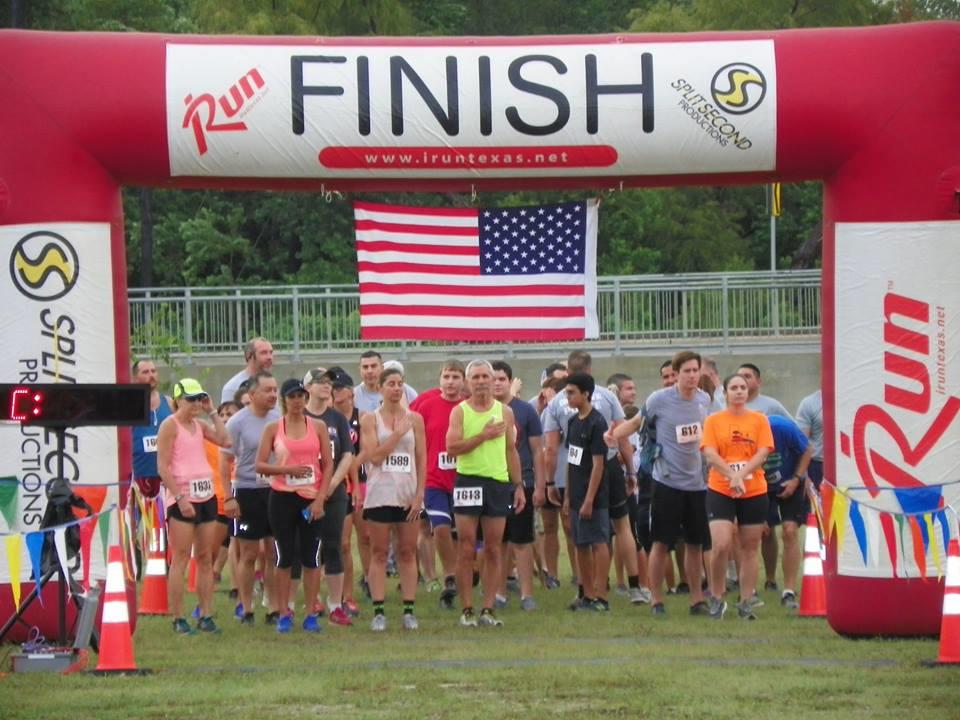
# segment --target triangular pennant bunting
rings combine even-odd
[[[865,524],[859,508],[859,504],[852,499],[850,502],[849,517],[851,525],[854,531],[864,564],[867,565],[867,540]]]
[[[44,532],[31,532],[26,535],[25,540],[27,546],[32,568],[34,582],[39,583],[42,577],[41,570],[41,559],[44,542]],[[42,593],[38,593],[37,597],[40,603],[43,607],[43,602]]]
[[[8,476],[0,478],[0,512],[3,516],[8,528],[13,528],[16,521],[17,501],[19,490],[19,484],[16,477],[12,476]]]
[[[85,591],[89,590],[90,586],[90,567],[92,543],[92,539],[98,520],[98,516],[93,516],[79,524],[80,540],[81,566],[83,580],[82,584]]]
[[[68,594],[69,594],[70,582],[71,576],[69,564],[69,560],[66,542],[66,527],[61,527],[54,530],[54,543],[59,563],[62,571]]]
[[[839,555],[843,546],[843,542],[846,530],[846,522],[848,514],[848,498],[844,491],[838,488],[834,496],[831,521],[837,539],[836,546]]]
[[[929,546],[933,556],[934,563],[937,573],[938,580],[943,576],[940,560],[940,554],[935,530],[933,524],[933,513],[927,513],[923,515],[924,527],[927,539],[929,537]]]
[[[905,521],[903,516],[898,514],[899,515],[893,516],[896,521],[898,528],[899,539],[900,557],[903,561],[904,574],[908,576],[905,559],[905,543],[903,530]],[[893,540],[894,554],[897,544],[895,539]],[[884,514],[883,518],[889,518],[890,516]]]
[[[920,524],[915,516],[908,516],[907,521],[912,535],[913,553],[915,562],[919,570],[921,579],[926,583],[926,556]]]
[[[880,523],[880,517],[878,513],[873,511],[868,511],[863,514],[867,525],[869,566],[874,567],[878,567],[880,560],[880,550],[882,543]]]
[[[19,609],[21,596],[21,557],[22,537],[18,534],[14,534],[6,537],[5,541],[7,558],[9,567],[10,581],[16,609]]]
[[[100,516],[99,523],[99,531],[101,543],[101,549],[104,568],[108,565],[108,553],[110,542],[110,529],[112,512],[107,512]]]

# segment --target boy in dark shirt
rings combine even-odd
[[[592,407],[591,400],[595,385],[593,378],[586,373],[578,373],[567,378],[566,393],[569,407],[577,413],[570,417],[565,443],[567,447],[567,489],[564,499],[564,511],[570,513],[573,539],[577,549],[578,576],[581,580],[580,597],[574,609],[591,609],[599,611],[609,611],[607,596],[607,580],[610,562],[609,544],[610,536],[609,505],[609,492],[604,473],[606,446],[603,439],[607,424],[603,416]]]

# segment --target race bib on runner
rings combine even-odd
[[[404,453],[395,453],[386,457],[381,465],[381,469],[385,471],[389,470],[393,471],[410,472],[412,465],[412,460],[410,454]]]
[[[483,505],[483,487],[456,487],[454,490],[453,501],[454,507],[478,507]]]
[[[734,472],[740,472],[748,464],[745,462],[734,462],[729,464],[731,468]],[[752,479],[753,475],[751,472],[750,474],[746,475],[744,479]]]
[[[438,456],[438,467],[442,470],[456,470],[456,458],[445,452],[441,452]]]
[[[143,452],[148,453],[157,453],[157,435],[152,436],[145,436],[142,438],[143,442]]]
[[[286,484],[291,487],[299,487],[312,485],[314,482],[314,469],[311,467],[308,474],[302,477],[288,476]]]
[[[702,425],[698,422],[690,424],[676,426],[676,439],[678,443],[683,444],[700,441],[702,434]]]
[[[568,448],[568,456],[567,460],[569,464],[577,465],[579,466],[581,462],[583,454],[583,448],[572,445],[571,444]]]
[[[189,490],[189,498],[191,502],[200,502],[208,500],[213,494],[213,489],[212,478],[206,477],[191,480]]]

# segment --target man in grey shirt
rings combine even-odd
[[[233,528],[239,551],[236,583],[242,608],[241,623],[253,624],[253,591],[255,568],[261,540],[268,540],[264,543],[267,554],[264,582],[269,598],[276,597],[276,593],[271,592],[276,557],[267,512],[269,492],[269,480],[258,477],[255,468],[255,460],[263,430],[271,422],[278,421],[280,414],[276,408],[278,392],[277,380],[268,371],[259,371],[251,380],[249,406],[240,410],[228,421],[226,428],[231,440],[231,447],[220,449],[220,475],[226,499],[224,509],[226,515],[233,520]],[[282,608],[272,608],[267,617],[268,624],[275,624]]]
[[[636,475],[633,469],[633,449],[625,435],[613,448],[608,449],[605,471],[609,487],[609,516],[615,532],[615,551],[621,559],[628,576],[630,600],[635,603],[645,602],[646,598],[640,589],[636,548],[630,525],[629,517],[627,479],[631,484],[630,493],[636,483]],[[554,477],[557,470],[557,454],[570,418],[575,412],[569,408],[565,393],[558,393],[550,402],[544,412],[543,427],[545,440],[546,478]],[[592,407],[600,413],[606,421],[608,428],[613,428],[624,421],[625,417],[621,404],[615,395],[604,387],[597,385],[591,397]],[[569,374],[580,372],[591,374],[592,358],[588,352],[578,350],[570,353],[566,363]],[[623,465],[630,470],[625,479]],[[618,452],[624,462],[622,467]],[[566,518],[564,530],[568,530]]]
[[[818,491],[823,477],[823,415],[822,392],[819,389],[802,400],[798,408],[796,421],[800,428],[811,440],[813,447],[813,457],[808,468],[808,475]]]
[[[748,390],[748,400],[746,404],[746,408],[768,415],[780,415],[793,420],[792,416],[779,401],[771,397],[763,395],[760,392],[762,386],[761,373],[758,367],[751,363],[742,363],[736,373],[745,379]]]
[[[379,378],[385,367],[380,354],[373,350],[368,350],[362,353],[360,363],[360,373],[362,382],[354,388],[355,397],[354,399],[355,405],[361,413],[374,412],[379,408],[382,402],[382,394],[379,389]],[[404,387],[405,400],[408,406],[417,396],[417,392],[405,382]],[[403,365],[396,361],[388,361],[394,363],[403,375],[404,371]]]
[[[233,401],[236,393],[242,384],[250,379],[260,371],[270,371],[273,364],[273,348],[271,343],[262,337],[256,337],[247,342],[244,349],[245,368],[226,381],[221,392],[221,403]]]
[[[667,564],[671,548],[682,536],[685,541],[684,569],[691,596],[690,612],[694,615],[709,615],[709,609],[702,592],[701,575],[703,551],[710,549],[710,535],[706,512],[706,487],[700,450],[704,421],[709,411],[710,397],[698,388],[702,358],[692,351],[681,351],[674,356],[671,365],[677,377],[677,384],[656,391],[647,398],[642,413],[613,430],[612,439],[624,438],[641,429],[644,423],[655,424],[659,455],[654,464],[653,475],[655,480],[651,505],[651,534],[652,544],[649,565],[653,615],[664,615],[663,590]]]

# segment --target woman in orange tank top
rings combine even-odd
[[[746,408],[748,392],[745,380],[738,375],[731,375],[724,382],[726,409],[708,416],[704,424],[701,448],[710,466],[706,504],[712,543],[712,556],[710,572],[711,614],[722,617],[727,607],[723,600],[727,562],[734,542],[738,543],[740,601],[737,605],[738,615],[744,619],[755,619],[752,602],[759,570],[759,548],[767,515],[768,499],[763,463],[774,447],[772,432],[766,416]]]

